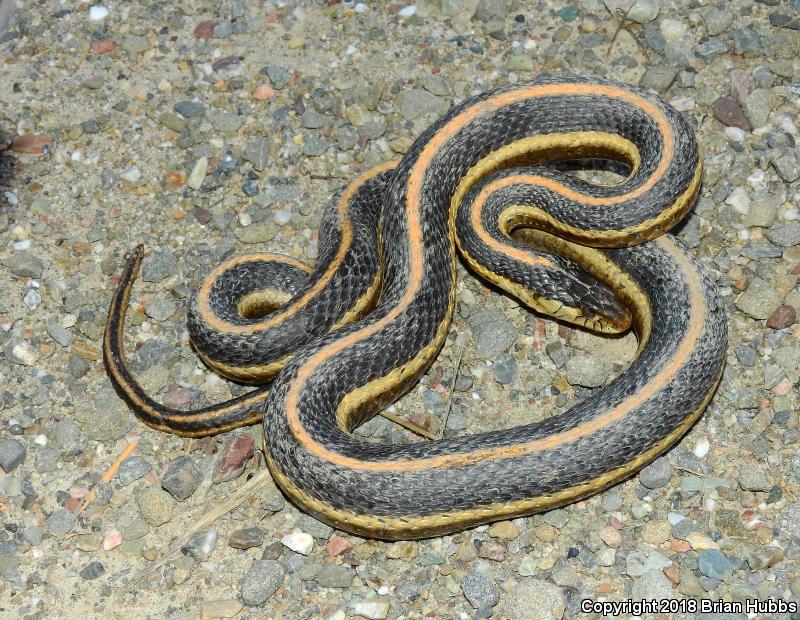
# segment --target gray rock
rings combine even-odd
[[[73,420],[65,419],[54,424],[50,429],[47,435],[50,442],[53,446],[58,448],[66,455],[71,456],[75,456],[82,453],[85,449],[85,438],[80,427]]]
[[[117,479],[124,487],[146,475],[152,469],[152,465],[139,455],[132,455],[122,462],[117,474]]]
[[[558,620],[563,617],[566,606],[566,599],[561,588],[544,580],[534,579],[525,579],[515,583],[508,593],[507,601],[503,607],[503,618],[535,618],[539,620]]]
[[[743,255],[749,258],[778,258],[782,256],[782,250],[766,240],[750,240],[746,243],[742,253]]]
[[[545,351],[557,368],[562,368],[570,358],[571,354],[571,350],[567,347],[559,340],[559,341],[548,343],[545,348]]]
[[[781,304],[781,299],[773,287],[766,281],[756,278],[749,285],[746,291],[739,296],[735,301],[736,305],[741,311],[755,319],[768,319],[772,314]]]
[[[264,138],[260,138],[251,142],[247,145],[242,153],[242,158],[252,164],[253,168],[257,171],[263,171],[266,167],[268,162],[270,143],[268,139]]]
[[[34,455],[34,465],[37,472],[42,473],[48,473],[53,471],[56,469],[58,460],[60,454],[59,450],[49,446],[41,446],[36,451]]]
[[[21,251],[4,260],[3,265],[9,269],[12,274],[20,277],[35,278],[41,277],[44,267],[43,261],[37,256],[27,251]]]
[[[210,119],[213,126],[222,133],[227,134],[232,134],[238,131],[242,124],[244,119],[245,118],[234,112],[223,111],[215,114]]]
[[[644,573],[639,579],[634,580],[631,590],[631,597],[634,601],[653,600],[667,600],[676,597],[671,583],[664,574],[662,570],[655,570]]]
[[[324,137],[316,134],[306,134],[304,137],[304,141],[302,149],[303,154],[310,157],[318,157],[327,151],[330,145]]]
[[[516,361],[510,353],[505,353],[496,360],[493,367],[496,381],[501,384],[509,385],[514,382],[517,372],[517,366]]]
[[[85,580],[93,580],[103,575],[106,571],[103,565],[99,561],[94,561],[85,566],[84,568],[79,571],[79,575]]]
[[[45,519],[45,526],[49,533],[55,536],[63,535],[67,533],[73,528],[76,518],[74,514],[63,508],[57,508]]]
[[[71,344],[72,338],[71,332],[59,324],[56,320],[51,319],[46,322],[46,329],[51,338],[60,346],[67,347]]]
[[[594,388],[604,385],[610,373],[611,369],[606,361],[587,355],[578,355],[569,359],[565,365],[567,381],[572,385],[579,385],[585,387]]]
[[[352,581],[355,574],[352,569],[342,565],[330,564],[326,564],[316,575],[314,579],[320,586],[334,588],[348,588],[352,585]]]
[[[461,586],[465,597],[475,609],[489,609],[497,605],[500,599],[500,595],[498,589],[490,579],[481,573],[471,572],[464,577],[461,581]]]
[[[767,123],[771,111],[776,103],[774,95],[770,89],[759,88],[754,90],[749,94],[744,102],[744,107],[745,113],[750,123],[755,129],[763,126]]]
[[[25,461],[26,454],[26,449],[20,442],[15,439],[9,439],[0,442],[0,465],[5,473],[10,473]]]
[[[247,605],[255,607],[264,604],[277,590],[285,578],[285,570],[280,562],[273,560],[255,560],[240,582],[240,592],[242,601]]]
[[[720,580],[724,579],[725,575],[733,571],[733,565],[722,552],[716,549],[709,549],[701,551],[698,555],[698,568],[702,575],[715,579]]]
[[[507,350],[513,343],[517,336],[517,330],[507,322],[505,315],[501,311],[494,309],[488,309],[472,314],[468,321],[473,335],[475,348],[475,356],[479,358],[496,357]]]
[[[89,412],[85,427],[89,439],[104,442],[116,441],[126,434],[133,426],[135,419],[127,405],[120,399],[109,385],[105,385],[98,391],[93,400],[94,410]]]
[[[170,318],[177,311],[177,304],[173,299],[169,298],[159,297],[152,301],[145,309],[145,314],[156,321],[163,322]]]
[[[206,531],[200,532],[192,536],[188,542],[181,547],[181,552],[185,555],[189,556],[199,562],[207,560],[213,553],[216,548],[218,539],[218,531],[213,529]]]
[[[73,378],[78,379],[86,375],[91,368],[90,363],[77,355],[73,354],[69,356],[68,365],[68,371]]]
[[[165,279],[171,275],[177,263],[177,260],[172,250],[168,248],[165,248],[160,251],[153,254],[145,260],[142,266],[142,279],[147,282],[159,282]]]
[[[678,74],[678,69],[670,66],[662,65],[657,65],[647,69],[640,79],[639,84],[641,87],[655,91],[659,93],[666,93],[675,80]]]
[[[744,490],[751,491],[768,491],[772,485],[764,471],[757,467],[742,465],[739,472],[738,479],[739,486]]]
[[[800,157],[796,148],[786,152],[776,159],[772,159],[772,164],[775,169],[783,180],[789,183],[796,181],[800,176]]]
[[[320,113],[313,110],[306,110],[301,117],[301,124],[304,128],[317,129],[324,127],[326,123],[330,120],[329,116]]]
[[[751,57],[759,56],[763,52],[759,35],[753,30],[746,27],[736,28],[733,33],[734,45],[734,50],[736,54]]]
[[[670,480],[672,472],[672,468],[667,458],[662,457],[657,459],[652,463],[643,469],[639,474],[639,478],[642,485],[649,489],[657,489],[666,485]]]
[[[228,542],[229,546],[239,549],[247,549],[263,545],[264,535],[264,531],[257,527],[250,527],[234,531],[229,537]]]
[[[717,36],[727,32],[733,21],[734,17],[732,13],[722,8],[715,6],[711,6],[702,11],[703,18],[706,24],[707,29],[709,36]]]
[[[783,225],[768,229],[766,234],[768,239],[778,246],[787,247],[800,245],[800,222],[796,221],[792,221]]]
[[[287,68],[273,65],[270,65],[261,70],[265,71],[272,85],[279,90],[284,88],[287,84],[292,74]]]
[[[172,495],[175,499],[182,501],[191,496],[197,489],[202,479],[202,475],[190,456],[182,456],[171,461],[161,481],[162,487]]]
[[[187,100],[178,102],[173,107],[174,111],[186,118],[199,118],[205,116],[206,110],[204,105],[200,102]]]
[[[173,514],[175,507],[175,501],[172,496],[158,487],[153,486],[149,486],[137,492],[136,499],[140,514],[149,525],[156,527],[168,522],[172,519]]]
[[[447,111],[449,107],[448,103],[443,99],[425,90],[419,89],[403,90],[398,96],[398,102],[400,113],[405,118],[411,120],[430,114],[440,115]]]
[[[307,514],[302,514],[297,520],[297,527],[322,542],[327,541],[334,532],[333,528],[313,517]]]

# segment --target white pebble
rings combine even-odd
[[[681,21],[669,18],[661,19],[660,29],[662,34],[668,43],[671,42],[677,42],[684,38],[688,31],[688,25]]]
[[[767,183],[767,177],[765,172],[760,169],[756,169],[747,179],[748,185],[756,191],[766,189]]]
[[[31,366],[35,364],[38,359],[38,351],[34,346],[27,342],[23,342],[16,345],[12,348],[12,357],[18,362],[27,366]]]
[[[799,214],[798,209],[794,207],[790,207],[782,213],[782,217],[784,220],[791,221],[798,219]]]
[[[241,212],[238,217],[240,223],[244,228],[252,224],[252,218],[250,214],[246,212]]]
[[[743,142],[746,136],[746,132],[740,128],[731,126],[725,128],[724,133],[729,140],[733,142]]]
[[[416,14],[417,9],[415,5],[408,5],[399,11],[398,14],[401,17],[410,17]]]
[[[26,240],[28,237],[28,232],[24,227],[17,224],[12,228],[11,233],[12,240],[17,241]]]
[[[354,610],[355,615],[362,616],[371,620],[382,620],[387,617],[389,610],[389,604],[387,601],[374,600],[370,601],[366,601],[355,603]]]
[[[674,98],[670,101],[671,105],[680,112],[684,112],[692,110],[696,107],[696,102],[693,98],[684,96]]]
[[[675,525],[681,521],[685,520],[685,516],[673,512],[669,512],[667,516],[667,520],[671,525]]]
[[[67,329],[72,327],[76,324],[77,320],[77,316],[71,313],[67,313],[62,315],[60,323],[62,327],[67,328]]]
[[[694,452],[695,456],[699,458],[704,458],[708,453],[710,449],[710,444],[707,438],[703,437],[704,438],[699,439],[695,445]]]
[[[31,246],[31,240],[27,239],[24,240],[15,242],[14,245],[14,249],[17,250],[26,250],[30,248]]]
[[[73,151],[70,155],[70,159],[75,162],[77,162],[81,161],[82,157],[82,153],[79,151]]]
[[[302,531],[294,531],[281,539],[281,543],[288,548],[295,552],[305,556],[309,554],[313,548],[314,540],[312,536]]]
[[[44,446],[48,444],[48,439],[45,435],[41,434],[37,434],[32,441],[36,444],[40,446]]]
[[[340,609],[335,612],[329,616],[328,615],[327,620],[344,620],[346,619],[346,615],[344,611]]]
[[[355,13],[364,13],[368,11],[368,6],[364,3],[357,3],[354,8]]]
[[[274,213],[274,218],[279,225],[283,225],[288,224],[292,217],[292,212],[288,209],[282,209]]]
[[[101,21],[107,17],[110,11],[106,8],[101,6],[91,6],[89,13],[89,21]]]
[[[745,241],[749,240],[750,236],[750,232],[748,229],[744,228],[740,230],[739,230],[737,234],[738,238],[743,241]]]
[[[729,194],[724,203],[734,208],[733,209],[738,213],[743,215],[748,213],[751,200],[743,188],[737,187]]]
[[[208,167],[208,160],[206,157],[202,157],[197,160],[189,177],[187,180],[187,185],[191,188],[196,190],[200,188],[205,178]]]
[[[122,179],[130,183],[136,183],[142,178],[142,174],[138,167],[134,166],[130,166],[124,170],[120,175]]]
[[[27,308],[32,311],[36,309],[41,303],[42,299],[40,293],[36,289],[32,288],[25,294],[23,301]]]

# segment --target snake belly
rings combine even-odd
[[[377,237],[349,225],[315,271],[288,263],[279,269],[288,284],[274,291],[248,257],[229,261],[204,280],[189,318],[193,342],[203,360],[227,376],[254,381],[277,374],[274,384],[228,402],[193,411],[170,410],[149,397],[126,369],[122,348],[122,322],[141,255],[130,260],[110,307],[104,349],[110,379],[133,409],[149,426],[184,435],[208,435],[263,419],[266,461],[277,483],[298,505],[339,529],[386,539],[424,537],[547,509],[590,495],[636,472],[678,440],[701,415],[721,376],[727,340],[724,311],[708,273],[667,230],[688,212],[700,184],[702,167],[692,130],[678,112],[653,95],[636,88],[596,79],[546,77],[485,93],[456,107],[422,134],[401,161],[369,173],[345,192],[340,206],[360,196],[382,203]],[[434,359],[446,339],[455,303],[456,246],[469,267],[535,310],[596,331],[614,333],[633,327],[639,339],[638,353],[628,371],[568,411],[538,423],[482,434],[407,445],[373,444],[349,432],[408,390]],[[551,162],[589,157],[621,161],[631,173],[622,183],[608,188],[591,184],[553,168]],[[345,285],[354,273],[360,289],[345,295]],[[369,244],[379,257],[379,269],[362,271],[374,263]],[[303,347],[290,360],[288,344]]]

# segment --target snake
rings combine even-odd
[[[202,279],[188,310],[189,337],[200,358],[215,371],[240,382],[263,384],[232,400],[189,411],[166,407],[147,394],[126,366],[122,330],[133,284],[145,254],[141,244],[129,254],[109,307],[103,349],[109,379],[139,418],[150,427],[184,436],[207,436],[262,421],[266,464],[279,488],[304,511],[341,530],[382,540],[425,538],[548,510],[591,496],[637,473],[683,437],[704,412],[722,375],[727,345],[726,314],[711,274],[669,230],[689,212],[702,182],[702,156],[691,125],[677,110],[648,90],[600,78],[542,75],[465,99],[420,134],[400,161],[388,162],[362,173],[325,209],[320,222],[317,259],[312,266],[278,254],[254,254],[228,259]],[[468,268],[533,311],[586,330],[608,334],[635,333],[639,347],[626,370],[560,414],[512,428],[401,444],[369,442],[352,431],[410,390],[434,360],[447,339],[456,303],[456,267],[459,253]],[[570,162],[610,161],[625,173],[616,184],[595,183],[570,169]]]

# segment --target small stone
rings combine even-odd
[[[316,575],[314,579],[320,586],[332,588],[349,588],[352,584],[354,575],[354,571],[346,566],[334,564],[326,564]]]
[[[492,540],[484,540],[481,544],[478,550],[478,557],[491,560],[498,562],[502,562],[505,558],[506,549],[504,545]]]
[[[512,355],[508,353],[502,355],[495,361],[494,366],[495,378],[498,383],[508,385],[513,384],[517,371],[517,366],[516,361]]]
[[[771,228],[767,232],[768,239],[777,245],[783,247],[787,247],[800,245],[800,221],[792,221],[783,225]]]
[[[3,260],[3,265],[8,268],[13,275],[20,277],[37,279],[41,277],[44,269],[44,262],[37,256],[27,251],[21,251],[8,258]]]
[[[254,438],[249,434],[245,433],[242,433],[227,437],[218,458],[212,477],[213,483],[218,483],[232,480],[238,477],[242,473],[247,462],[252,456],[254,452]]]
[[[787,305],[780,305],[767,320],[766,326],[772,329],[783,329],[789,327],[797,322],[797,317],[795,309],[791,306]]]
[[[79,575],[85,580],[93,580],[103,575],[106,571],[103,565],[99,561],[94,561],[87,565],[79,571]]]
[[[657,459],[652,463],[643,469],[639,474],[639,478],[642,485],[649,489],[657,489],[666,485],[671,478],[672,470],[670,463],[664,456]]]
[[[275,90],[268,85],[264,84],[258,84],[254,89],[252,95],[254,99],[260,101],[267,100],[275,96]]]
[[[186,118],[197,118],[205,116],[206,111],[204,105],[200,102],[187,100],[178,102],[173,107],[174,111]]]
[[[181,547],[181,552],[185,555],[189,556],[199,562],[207,560],[213,553],[216,548],[218,539],[218,531],[213,529],[204,532],[200,532],[192,536],[188,542]]]
[[[567,381],[572,385],[579,385],[585,387],[594,388],[604,385],[610,374],[611,369],[606,361],[587,355],[577,355],[569,359],[565,366]]]
[[[120,466],[117,475],[117,479],[124,487],[146,475],[152,468],[151,464],[143,458],[137,455],[133,455],[124,460]]]
[[[281,543],[286,547],[293,551],[302,555],[309,555],[314,546],[314,539],[311,535],[301,531],[295,531],[281,538]]]
[[[571,354],[569,349],[560,341],[557,341],[546,344],[545,351],[557,368],[562,368],[570,358]]]
[[[234,531],[230,536],[228,540],[229,546],[239,549],[247,549],[260,546],[263,544],[263,531],[257,527],[251,527]]]
[[[667,92],[675,80],[678,74],[678,69],[669,66],[661,65],[657,65],[648,68],[639,80],[639,84],[642,88],[653,90],[659,93],[663,94]]]
[[[70,331],[65,328],[59,323],[52,319],[47,321],[46,325],[46,329],[51,338],[58,344],[63,347],[68,347],[72,341],[72,335]]]
[[[15,439],[9,439],[0,442],[0,465],[5,473],[9,474],[25,461],[26,455],[26,449],[20,442]]]
[[[511,521],[501,521],[491,525],[489,529],[489,535],[502,540],[514,540],[519,536],[520,532],[518,527]]]
[[[183,501],[192,495],[198,487],[201,481],[202,476],[200,472],[190,456],[182,456],[172,461],[169,465],[161,481],[162,487],[178,500]]]
[[[143,489],[137,494],[136,499],[139,508],[139,512],[148,524],[154,527],[157,527],[171,521],[174,511],[175,503],[171,495],[166,492],[159,487],[151,486]]]
[[[438,116],[446,112],[449,106],[445,100],[425,90],[419,89],[403,90],[398,97],[398,104],[401,115],[406,119],[413,120],[429,114]]]
[[[325,546],[326,551],[330,557],[336,557],[344,554],[353,549],[353,544],[348,540],[339,536],[334,536]]]
[[[104,551],[109,551],[120,546],[123,541],[122,535],[119,530],[112,529],[107,532],[103,538],[102,547]]]
[[[746,291],[735,301],[736,305],[741,311],[755,319],[767,319],[776,311],[781,304],[781,300],[774,288],[767,282],[759,278],[755,278],[750,283]]]
[[[655,0],[637,0],[626,12],[625,17],[634,22],[640,24],[645,24],[654,20],[659,15],[659,3]]]
[[[710,549],[719,549],[719,544],[707,536],[699,532],[692,532],[685,536],[685,539],[694,551],[702,551]]]
[[[76,519],[74,514],[63,508],[56,508],[45,521],[45,526],[49,533],[55,536],[66,534],[73,528]]]
[[[81,534],[75,537],[75,544],[77,548],[84,552],[91,553],[99,550],[103,540],[103,535],[98,532],[90,532],[92,533]]]
[[[497,605],[500,599],[499,591],[492,581],[482,574],[475,572],[471,572],[464,577],[461,581],[461,586],[465,597],[475,609],[489,609]]]
[[[752,570],[761,570],[772,567],[779,563],[784,557],[783,550],[778,547],[770,546],[756,549],[747,555],[747,562]]]
[[[606,526],[600,530],[599,535],[600,537],[610,548],[615,549],[620,547],[622,543],[622,537],[618,529],[610,526]]]
[[[191,188],[197,190],[201,187],[205,179],[208,167],[208,159],[205,157],[201,157],[196,161],[191,173],[187,179],[186,184]]]
[[[655,521],[646,523],[642,531],[642,537],[644,541],[656,546],[662,544],[670,537],[671,531],[671,525],[666,521]]]
[[[498,310],[488,309],[471,314],[468,321],[474,338],[475,356],[479,358],[494,358],[507,351],[516,339],[517,331],[513,326],[509,324],[504,314]]]
[[[772,160],[772,165],[778,173],[781,178],[788,183],[792,183],[800,177],[800,156],[797,149],[787,151],[777,158]]]
[[[532,71],[536,65],[534,61],[528,54],[515,54],[509,58],[507,65],[508,71],[525,72]]]
[[[772,486],[766,474],[758,468],[746,465],[742,465],[739,472],[738,481],[739,485],[743,490],[750,491],[768,491]]]
[[[388,601],[377,599],[373,599],[368,601],[362,601],[356,602],[353,608],[354,614],[371,620],[384,620],[388,615],[390,608]]]
[[[698,568],[702,575],[719,580],[723,580],[728,573],[732,572],[733,566],[724,554],[720,551],[716,549],[708,549],[699,553],[698,558]]]
[[[273,560],[256,560],[243,576],[239,584],[242,602],[249,606],[256,607],[261,605],[269,599],[277,590],[283,582],[285,575],[285,570],[280,562]]]
[[[672,585],[665,575],[661,570],[647,572],[634,582],[631,589],[631,597],[633,601],[656,600],[668,600],[674,597]]]
[[[265,138],[261,138],[251,142],[247,145],[242,153],[242,158],[251,163],[256,171],[263,171],[266,167],[268,162],[270,142]]]
[[[726,96],[718,99],[712,104],[712,110],[715,117],[721,123],[726,126],[730,126],[739,128],[745,131],[751,131],[752,128],[742,108],[736,100],[730,96]]]
[[[159,322],[167,321],[177,310],[177,304],[173,299],[167,298],[157,298],[145,308],[145,314],[149,317]]]
[[[738,28],[733,31],[734,47],[735,53],[747,57],[754,57],[763,54],[759,35],[753,30],[746,27]]]

